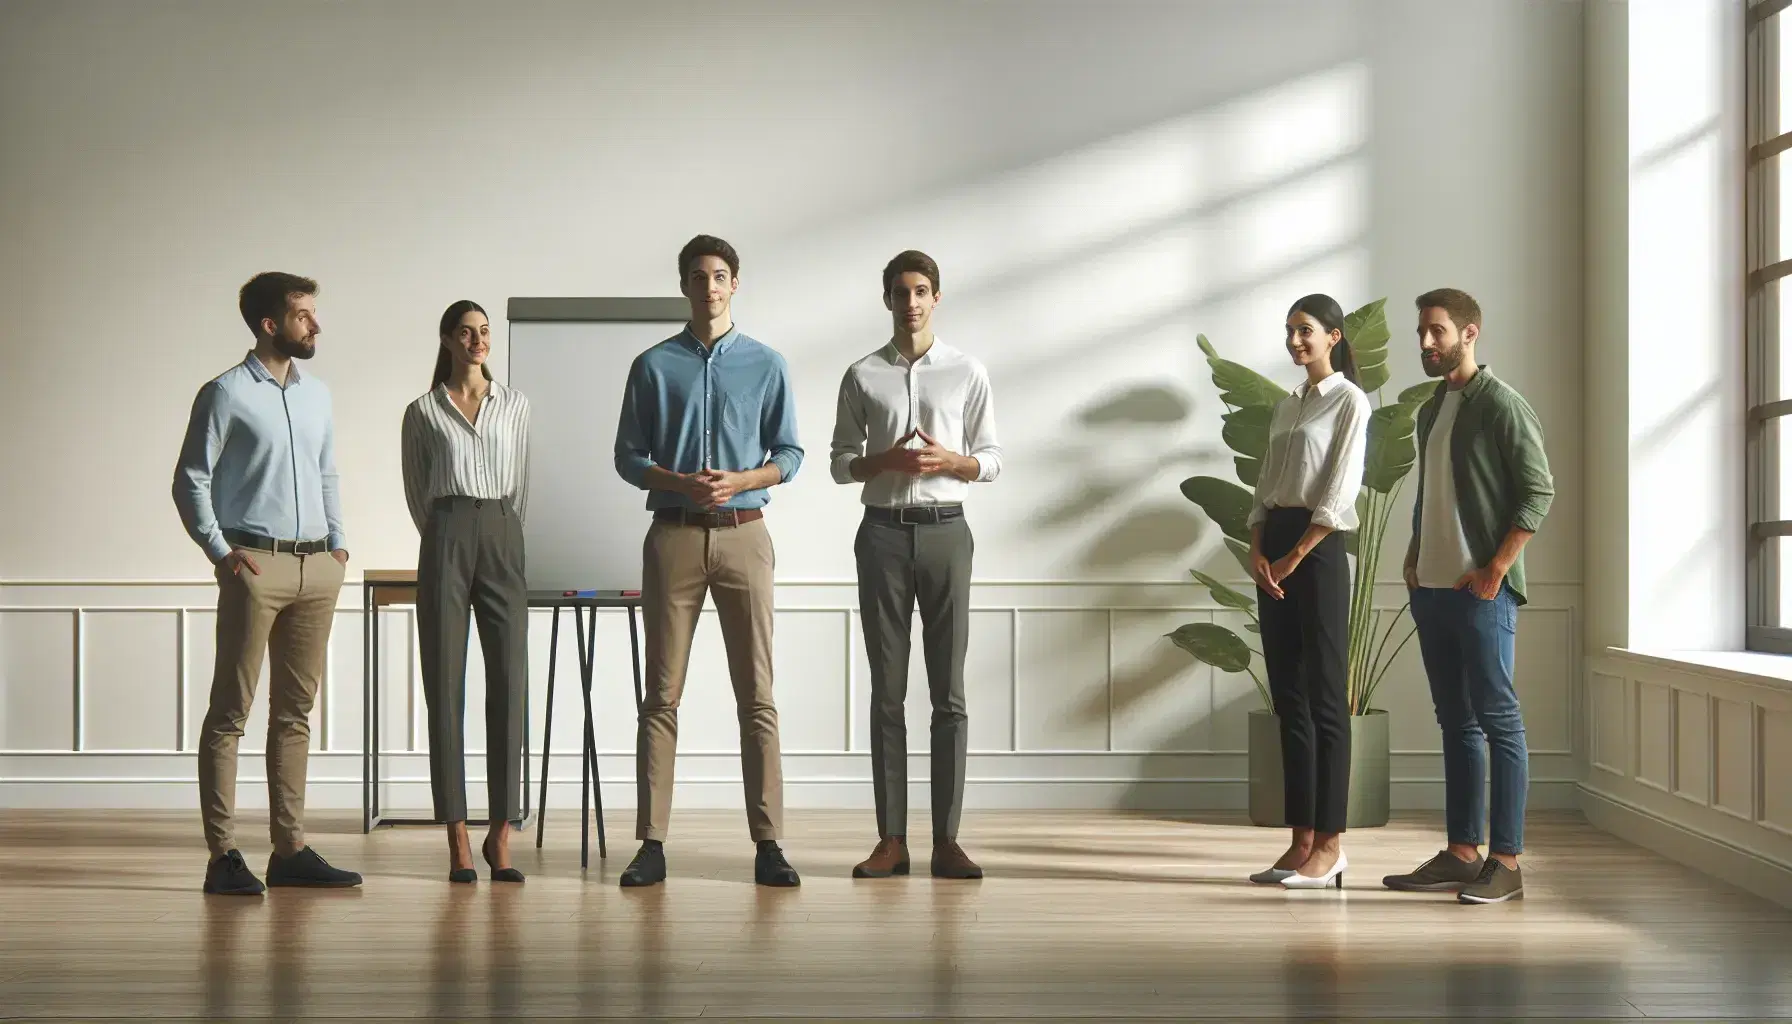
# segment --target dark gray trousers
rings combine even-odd
[[[907,835],[907,743],[904,710],[908,678],[912,614],[918,601],[922,620],[924,656],[931,701],[931,786],[934,842],[956,839],[962,807],[969,728],[963,689],[974,540],[967,522],[962,518],[942,523],[908,526],[865,519],[855,540],[861,613],[871,676],[871,756],[879,836]]]
[[[519,819],[524,697],[527,684],[527,591],[524,572],[524,546],[521,522],[507,500],[447,497],[436,500],[423,534],[418,565],[418,616],[424,693],[426,698],[432,791],[436,819],[451,822],[467,819],[463,725],[470,610],[476,620],[486,667],[486,707],[488,812],[490,819]]]

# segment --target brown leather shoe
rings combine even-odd
[[[908,875],[910,871],[910,858],[904,842],[900,838],[888,837],[880,840],[871,855],[853,869],[853,878],[885,878],[894,875]]]
[[[983,877],[982,869],[970,859],[955,841],[947,841],[935,845],[932,857],[931,872],[934,877],[953,879],[979,879]]]

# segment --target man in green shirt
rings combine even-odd
[[[1416,299],[1421,358],[1428,376],[1444,378],[1417,416],[1419,485],[1404,573],[1444,747],[1447,848],[1411,873],[1385,877],[1386,887],[1407,891],[1455,891],[1462,903],[1485,904],[1523,897],[1519,864],[1528,781],[1528,749],[1514,678],[1516,612],[1527,600],[1522,550],[1544,520],[1555,494],[1539,419],[1522,396],[1475,359],[1482,312],[1473,298],[1456,289],[1437,289]],[[1484,826],[1490,824],[1489,857],[1480,857]],[[1491,823],[1485,783],[1491,751]]]

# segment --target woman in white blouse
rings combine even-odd
[[[486,728],[489,831],[481,850],[495,881],[523,882],[523,875],[509,864],[510,821],[520,819],[523,710],[527,676],[527,604],[522,523],[527,497],[529,404],[523,394],[493,380],[487,367],[492,328],[479,304],[465,300],[450,305],[439,323],[440,346],[431,390],[408,406],[402,424],[402,464],[407,505],[422,538],[418,564],[418,613],[424,692],[426,696],[432,790],[436,818],[447,823],[453,883],[476,881],[468,838],[463,726],[469,609],[477,622],[486,671]]]
[[[1351,725],[1347,694],[1347,659],[1351,580],[1344,535],[1358,527],[1355,505],[1364,472],[1370,404],[1355,381],[1356,372],[1339,304],[1327,295],[1308,295],[1294,304],[1286,318],[1286,346],[1295,364],[1305,369],[1308,380],[1274,408],[1267,451],[1261,464],[1249,523],[1252,533],[1250,560],[1258,592],[1261,632],[1270,691],[1280,729],[1285,793],[1285,820],[1293,832],[1290,846],[1271,868],[1251,876],[1251,881],[1294,888],[1342,887],[1347,861],[1339,840],[1345,828],[1349,778]]]

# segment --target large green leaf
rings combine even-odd
[[[1229,629],[1212,623],[1189,623],[1166,635],[1174,643],[1200,661],[1226,672],[1237,673],[1246,671],[1249,667],[1250,650],[1244,641]]]
[[[1254,489],[1258,483],[1261,467],[1261,460],[1239,456],[1234,458],[1234,464],[1239,481],[1247,487]]]
[[[1198,505],[1219,526],[1226,537],[1248,543],[1250,536],[1247,520],[1254,500],[1253,492],[1242,487],[1236,483],[1209,476],[1195,476],[1182,482],[1181,491],[1187,499]]]
[[[1243,570],[1246,577],[1251,578],[1250,550],[1248,542],[1235,539],[1231,537],[1225,537],[1225,544]]]
[[[1409,472],[1416,461],[1414,407],[1401,404],[1394,404],[1375,409],[1371,416],[1367,433],[1367,452],[1364,476],[1364,486],[1389,494]]]
[[[1385,315],[1386,298],[1383,297],[1367,304],[1345,316],[1344,332],[1355,352],[1364,354],[1385,349],[1391,338]]]
[[[1197,343],[1208,359],[1214,384],[1220,390],[1222,401],[1230,406],[1244,408],[1274,405],[1289,394],[1288,390],[1266,377],[1240,364],[1222,359],[1204,335],[1197,335]]]
[[[1346,315],[1344,329],[1357,364],[1359,386],[1366,392],[1375,393],[1389,381],[1390,374],[1387,364],[1390,333],[1385,319],[1385,296]]]
[[[1256,606],[1255,598],[1237,591],[1217,579],[1198,570],[1190,569],[1191,575],[1208,588],[1210,594],[1217,603],[1227,607],[1236,609],[1253,610]]]
[[[1430,400],[1436,393],[1439,383],[1435,381],[1427,381],[1420,384],[1414,385],[1401,391],[1398,397],[1398,402],[1403,405],[1418,406]]]
[[[1355,504],[1355,509],[1359,526],[1357,530],[1350,531],[1345,534],[1345,545],[1347,554],[1356,557],[1359,553],[1359,537],[1362,530],[1370,526],[1368,507],[1369,491],[1363,488],[1358,494]]]
[[[1223,415],[1222,439],[1235,452],[1249,458],[1262,459],[1267,451],[1273,407],[1259,405],[1243,407]]]

